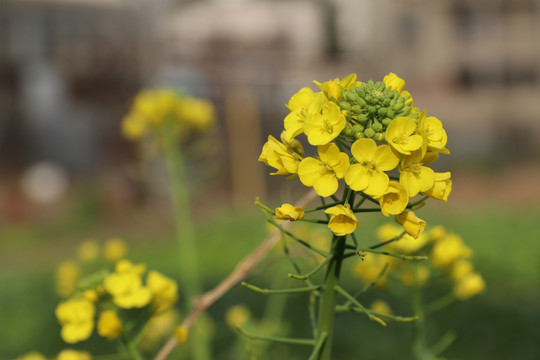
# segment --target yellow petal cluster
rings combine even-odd
[[[405,211],[400,214],[395,216],[395,221],[403,226],[404,230],[411,236],[416,239],[417,239],[424,230],[426,225],[426,222],[419,218],[411,211]]]
[[[150,290],[152,294],[152,302],[158,312],[164,311],[169,308],[177,301],[178,297],[178,287],[177,283],[173,279],[169,278],[158,272],[152,269],[148,274],[146,281],[147,285]]]
[[[97,331],[100,336],[105,337],[110,340],[114,339],[118,337],[122,331],[123,326],[116,312],[112,310],[104,310],[100,315],[97,325]]]
[[[268,136],[268,140],[263,146],[263,148],[258,160],[276,169],[276,172],[270,174],[272,175],[284,175],[297,173],[299,164],[302,159],[299,153],[292,148],[280,142],[272,136]]]
[[[76,350],[69,349],[64,349],[57,355],[56,360],[91,360],[92,357],[89,352]]]
[[[75,343],[87,339],[92,333],[94,326],[94,322],[95,308],[93,303],[85,299],[71,299],[60,303],[56,308],[55,314],[59,322],[62,326],[61,332],[61,336],[64,341],[68,343]]]
[[[117,263],[116,268],[116,272],[110,275],[105,278],[104,285],[105,290],[110,294],[115,305],[121,308],[127,309],[134,308],[139,308],[148,305],[152,297],[152,294],[149,288],[143,285],[142,279],[142,275],[144,272],[144,267],[132,264],[126,260],[122,260]]]

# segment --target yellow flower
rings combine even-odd
[[[377,239],[381,242],[385,242],[388,241],[401,234],[402,230],[403,229],[394,223],[385,223],[378,228],[376,232]]]
[[[136,114],[131,113],[126,116],[123,120],[121,124],[121,131],[125,138],[129,140],[135,141],[141,139],[147,131],[148,126],[144,119]]]
[[[177,114],[180,119],[185,121],[200,131],[208,129],[215,121],[215,111],[214,107],[210,101],[191,97],[178,97],[178,103]]]
[[[172,279],[167,277],[156,271],[153,270],[149,272],[146,281],[148,287],[153,295],[152,303],[155,305],[158,312],[169,308],[177,301],[178,297],[178,286],[176,282]]]
[[[38,352],[33,351],[28,353],[27,353],[16,358],[15,360],[47,360],[47,358],[45,356]]]
[[[117,263],[116,272],[106,277],[104,281],[104,287],[107,292],[112,295],[114,304],[121,308],[127,309],[132,308],[140,308],[146,306],[150,301],[152,297],[152,294],[149,288],[143,286],[141,277],[144,269],[144,266],[133,266],[129,261],[121,261]]]
[[[380,274],[384,267],[389,261],[387,256],[371,253],[366,253],[361,260],[358,260],[354,266],[353,271],[354,275],[360,278],[367,284],[371,282],[377,278]],[[386,284],[386,274],[381,278],[376,285],[382,286],[382,285]]]
[[[246,306],[242,305],[235,305],[227,310],[225,315],[226,323],[232,328],[240,327],[246,324],[250,317],[250,311]]]
[[[181,345],[187,342],[189,337],[189,333],[187,328],[185,326],[181,325],[177,327],[175,331],[175,336],[179,345]]]
[[[441,200],[446,202],[451,192],[452,188],[451,173],[446,171],[445,173],[435,173],[435,178],[433,186],[428,190],[422,192],[426,195],[431,197],[435,199]]]
[[[443,226],[439,225],[432,227],[429,232],[430,240],[435,242],[445,237],[446,235],[446,230]]]
[[[410,197],[414,197],[420,192],[426,191],[432,188],[435,182],[435,173],[431,168],[423,166],[422,165],[421,161],[423,157],[421,149],[413,152],[409,155],[404,156],[401,164],[400,175],[400,182],[406,190],[409,196]]]
[[[346,183],[355,191],[362,191],[370,195],[377,196],[384,194],[388,187],[389,183],[389,178],[385,171],[389,171],[395,168],[399,164],[399,159],[388,145],[382,145],[378,147],[374,140],[365,138],[355,141],[351,147],[351,153],[358,162],[350,166],[345,176]]]
[[[90,360],[92,359],[91,354],[85,351],[80,351],[69,349],[63,349],[58,355],[56,359],[57,360]]]
[[[123,258],[127,252],[127,244],[123,239],[119,238],[110,238],[104,243],[103,248],[104,256],[107,261],[114,262],[119,260]]]
[[[408,117],[398,117],[390,122],[386,130],[386,141],[398,152],[405,155],[410,155],[412,151],[420,149],[424,142],[422,135],[414,134],[417,126],[415,119]]]
[[[472,254],[472,250],[464,244],[463,239],[459,236],[455,234],[450,234],[434,243],[430,259],[434,266],[441,267],[449,266],[459,259],[464,259],[470,257]]]
[[[473,272],[474,270],[474,266],[470,261],[463,259],[461,259],[454,262],[450,270],[450,275],[453,280],[458,281],[462,279]]]
[[[122,330],[122,324],[115,311],[111,310],[104,310],[100,315],[97,325],[97,331],[100,336],[108,338],[110,340],[117,338],[120,334]]]
[[[328,226],[335,235],[339,236],[343,236],[354,232],[356,228],[360,227],[360,225],[356,218],[354,214],[351,210],[349,204],[339,205],[326,209],[324,213],[330,214],[331,216]]]
[[[407,193],[404,187],[400,183],[393,181],[389,181],[388,186],[384,194],[377,198],[380,204],[382,214],[386,216],[402,214],[401,213],[405,210],[408,203],[409,198]]]
[[[316,94],[308,111],[305,117],[303,130],[307,137],[308,141],[311,145],[326,145],[338,136],[345,127],[347,122],[338,105],[337,104],[326,99],[322,93]]]
[[[60,263],[56,270],[57,279],[56,286],[56,291],[60,297],[64,297],[65,298],[71,296],[75,292],[80,274],[80,269],[78,265],[72,261],[68,260]]]
[[[95,308],[93,303],[85,299],[72,299],[60,303],[56,308],[55,313],[58,320],[62,327],[61,332],[61,336],[64,341],[68,343],[75,343],[87,339],[91,334],[94,327],[94,322]]]
[[[416,285],[419,286],[424,286],[429,279],[430,275],[430,269],[426,266],[422,266],[418,265],[412,268],[408,268],[402,271],[400,278],[403,283],[408,286]]]
[[[395,216],[395,221],[403,226],[404,230],[411,236],[416,239],[418,238],[420,234],[424,231],[426,225],[425,221],[421,220],[422,219],[416,217],[412,211],[405,211],[400,214]]]
[[[94,303],[96,302],[99,296],[98,295],[97,291],[93,289],[87,289],[83,291],[83,296],[85,299]]]
[[[405,81],[397,76],[396,74],[391,72],[383,78],[383,82],[384,82],[386,86],[392,90],[397,90],[395,91],[401,92],[405,84]]]
[[[455,295],[458,299],[464,300],[481,293],[485,290],[486,286],[485,282],[481,275],[477,273],[471,273],[458,281],[455,286],[453,291]]]
[[[344,90],[349,90],[357,86],[357,76],[355,73],[351,73],[343,79],[339,80],[338,78],[322,83],[322,84],[317,81],[313,81],[326,95],[329,100],[333,100],[339,102],[341,98],[341,95]]]
[[[304,149],[302,145],[298,140],[294,139],[288,140],[285,136],[285,131],[281,131],[283,132],[280,135],[280,139],[285,146],[290,150],[291,150],[301,156],[305,155],[304,154]]]
[[[372,302],[369,309],[380,314],[384,315],[384,314],[388,315],[392,315],[393,313],[388,303],[385,301],[381,299],[377,299]]]
[[[284,175],[298,172],[298,165],[301,159],[301,156],[280,142],[272,136],[268,136],[268,142],[264,144],[261,154],[259,157],[258,161],[264,162],[268,166],[274,167],[277,171],[270,175]]]
[[[179,314],[173,307],[167,310],[154,315],[150,319],[143,329],[140,336],[140,342],[141,350],[151,350],[166,337],[169,337],[172,333],[174,328],[178,322]]]
[[[304,118],[311,103],[315,95],[312,89],[305,87],[292,96],[287,106],[290,112],[284,119],[284,126],[285,130],[284,137],[287,141],[290,141],[298,135],[303,132],[304,124]]]
[[[344,177],[349,165],[349,159],[347,154],[340,152],[338,148],[334,143],[318,146],[319,160],[309,157],[302,160],[298,167],[298,174],[301,182],[308,187],[313,187],[318,195],[325,197],[332,195],[337,191],[339,185],[337,180]]]
[[[90,262],[96,260],[99,254],[99,244],[94,240],[86,240],[80,244],[77,250],[77,256],[81,261],[86,262]]]
[[[445,148],[447,141],[447,135],[440,120],[435,117],[426,117],[426,111],[423,111],[418,121],[418,128],[417,130],[419,135],[423,136],[428,147],[428,149],[447,154],[450,152]]]
[[[304,211],[303,211],[302,207],[296,206],[290,205],[292,204],[284,203],[286,204],[282,204],[282,206],[275,209],[276,218],[278,219],[294,221],[303,219],[305,215]]]

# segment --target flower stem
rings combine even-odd
[[[336,286],[338,285],[341,266],[345,249],[345,245],[346,237],[340,237],[334,236],[332,243],[331,253],[333,257],[328,264],[325,277],[324,288],[320,305],[317,334],[318,334],[317,342],[319,343],[321,336],[327,337],[320,349],[318,360],[327,360],[331,359],[331,351],[333,328],[335,313],[335,302]]]
[[[190,192],[188,186],[183,155],[179,147],[179,143],[166,134],[169,140],[165,146],[165,152],[167,169],[170,177],[170,184],[174,209],[174,214],[178,252],[178,260],[180,284],[183,288],[185,296],[187,300],[186,309],[186,313],[191,310],[191,299],[201,293],[201,283],[198,259],[198,255],[193,218],[192,219]],[[208,360],[209,338],[202,333],[202,336],[192,337],[193,349],[193,359],[200,360]]]

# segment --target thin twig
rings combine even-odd
[[[280,238],[280,231],[275,231],[270,235],[252,252],[239,262],[233,271],[219,284],[213,289],[200,296],[193,299],[193,308],[181,324],[187,331],[196,320],[203,314],[206,309],[212,305],[233,287],[242,281],[261,260],[274,246]],[[166,360],[177,344],[176,336],[172,336],[165,344],[154,358],[154,360]],[[305,206],[315,199],[318,195],[312,190],[307,193],[297,202],[298,206]],[[288,227],[292,222],[286,222],[282,227]]]

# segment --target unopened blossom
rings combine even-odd
[[[422,136],[415,133],[417,126],[416,120],[410,117],[398,117],[390,122],[386,130],[386,139],[389,145],[398,152],[405,155],[410,155],[412,151],[420,149],[424,142],[424,140]]]
[[[277,171],[270,175],[282,175],[293,174],[297,172],[299,163],[302,158],[293,150],[277,140],[273,136],[269,136],[267,141],[263,146],[263,148],[258,160],[269,166],[274,167]]]
[[[423,219],[417,218],[413,211],[405,211],[400,214],[395,216],[395,221],[403,226],[404,230],[411,236],[416,239],[418,238],[420,234],[425,230],[426,223]]]
[[[292,204],[284,203],[286,204],[282,204],[282,206],[275,209],[276,218],[281,220],[285,220],[294,221],[301,220],[304,218],[305,214],[302,208],[303,207],[296,206],[290,205]]]
[[[97,331],[100,336],[105,337],[110,340],[114,339],[118,337],[122,331],[123,326],[116,312],[112,310],[105,310],[100,314],[97,325]]]
[[[349,158],[347,154],[339,151],[338,147],[333,143],[317,147],[320,159],[308,157],[303,159],[300,163],[298,169],[299,180],[306,186],[313,187],[318,195],[325,197],[332,195],[337,191],[339,185],[337,180],[344,177],[349,165]]]
[[[59,264],[56,270],[56,290],[57,294],[61,297],[66,298],[72,295],[75,291],[77,287],[77,282],[80,276],[80,268],[75,262],[70,260],[66,260]]]
[[[343,79],[339,80],[338,78],[322,83],[315,81],[314,82],[326,95],[329,100],[333,100],[337,102],[341,101],[341,95],[344,90],[350,90],[358,85],[357,81],[357,76],[355,73],[351,73]]]
[[[355,141],[351,147],[351,153],[354,157],[357,163],[350,166],[345,177],[346,182],[354,191],[362,191],[370,195],[377,196],[384,194],[389,184],[389,178],[385,171],[389,171],[395,168],[399,164],[399,159],[388,145],[377,146],[375,140],[364,138]]]
[[[174,335],[179,345],[186,343],[189,337],[189,332],[187,328],[183,325],[179,325],[176,329],[174,333]]]
[[[444,173],[435,173],[435,178],[433,186],[429,189],[422,193],[435,199],[441,200],[446,202],[450,193],[452,189],[451,172],[446,172]]]
[[[455,261],[452,265],[450,269],[450,277],[456,281],[458,281],[468,275],[474,271],[474,267],[473,263],[468,260],[464,259],[460,259],[460,260]]]
[[[331,217],[328,225],[331,231],[337,236],[343,236],[354,232],[360,225],[354,214],[350,208],[349,204],[339,205],[326,209],[324,212],[331,215]]]
[[[242,305],[235,305],[230,308],[226,311],[225,318],[227,324],[233,329],[237,327],[241,327],[247,323],[250,317],[250,311],[246,306]]]
[[[117,261],[121,259],[126,255],[127,251],[127,244],[123,239],[119,238],[110,238],[105,242],[103,246],[103,250],[104,256],[107,261],[113,262]]]

